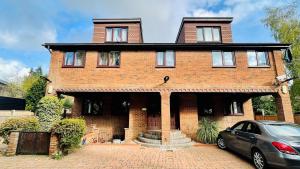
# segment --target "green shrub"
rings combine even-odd
[[[40,125],[38,119],[34,117],[29,117],[25,118],[13,118],[5,120],[0,126],[0,136],[3,137],[5,145],[6,144],[8,144],[8,139],[9,135],[12,130],[29,131],[37,131],[40,129]]]
[[[211,120],[207,118],[202,118],[200,123],[199,125],[200,127],[197,132],[197,137],[198,141],[199,141],[206,144],[212,144],[216,143],[216,141],[218,134],[218,127],[216,122]]]
[[[37,106],[36,115],[37,115],[41,125],[43,131],[49,131],[54,123],[58,122],[62,117],[62,110],[63,106],[62,103],[57,97],[53,96],[44,96],[39,102]]]
[[[69,150],[75,148],[76,148],[79,146],[81,139],[84,135],[86,131],[86,124],[84,119],[78,118],[73,118],[68,119],[64,119],[60,121],[54,125],[51,131],[56,134],[58,135],[59,139],[60,148],[63,150]]]
[[[63,155],[62,151],[58,151],[53,154],[52,155],[52,159],[59,160],[61,160],[63,156]]]
[[[73,103],[72,102],[70,99],[71,98],[67,98],[63,99],[63,106],[65,109],[69,109],[72,108]]]

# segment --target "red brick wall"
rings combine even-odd
[[[97,43],[103,43],[107,40],[105,38],[106,34],[105,29],[107,27],[121,27],[125,26],[128,27],[128,43],[142,43],[141,31],[140,27],[140,23],[119,23],[106,24],[100,23],[95,23],[94,25],[94,29],[93,38],[92,42]]]
[[[125,132],[124,128],[128,128],[129,122],[129,115],[120,115],[116,116],[111,114],[111,97],[108,96],[103,99],[103,103],[105,106],[104,105],[103,115],[99,116],[84,116],[80,113],[82,113],[82,101],[81,97],[75,97],[71,116],[74,117],[78,117],[83,116],[86,121],[88,128],[91,129],[94,125],[97,129],[98,127],[99,136],[99,140],[110,141],[111,141],[113,135],[118,135],[120,134],[124,136]]]
[[[195,23],[193,22],[191,23],[188,22],[184,24],[177,42],[180,43],[195,43],[197,42],[196,33],[196,27],[201,26],[216,26],[221,28],[221,34],[222,42],[224,43],[228,43],[232,42],[232,37],[231,24],[227,23],[203,23]]]
[[[212,62],[211,51],[176,51],[176,68],[155,68],[156,58],[156,51],[121,51],[121,63],[120,68],[96,68],[98,52],[94,51],[88,51],[86,58],[85,68],[62,68],[63,58],[63,52],[57,51],[53,51],[49,75],[49,79],[52,81],[51,85],[55,88],[188,88],[236,88],[259,87],[268,87],[273,86],[272,84],[276,76],[276,70],[274,66],[274,59],[271,51],[269,53],[271,68],[248,68],[247,63],[247,56],[246,51],[236,51],[236,68],[212,68]],[[163,84],[163,77],[167,75],[170,77],[169,83]]]

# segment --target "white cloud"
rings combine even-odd
[[[29,68],[23,64],[17,61],[13,60],[6,60],[0,57],[0,79],[3,80],[10,82],[13,81],[18,81],[22,79],[23,77],[28,75],[30,70],[30,68]]]
[[[192,16],[209,16],[207,17],[214,16],[212,17],[219,16],[229,16],[234,17],[234,23],[237,23],[244,19],[248,17],[254,16],[256,14],[260,12],[265,8],[271,6],[275,6],[279,5],[283,3],[283,1],[277,0],[279,1],[267,0],[226,0],[222,2],[221,1],[218,3],[223,3],[224,7],[218,10],[212,10],[205,8],[206,7],[202,8],[201,7],[197,9],[192,12]],[[251,18],[254,19],[259,19],[257,18]]]

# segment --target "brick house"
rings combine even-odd
[[[47,93],[51,95],[57,95],[61,94],[73,96],[74,100],[71,117],[83,116],[86,120],[88,125],[94,126],[105,140],[110,140],[115,136],[122,136],[127,141],[137,138],[140,133],[149,130],[160,130],[162,144],[168,144],[170,140],[170,132],[174,129],[178,129],[195,140],[199,120],[204,117],[210,117],[217,121],[221,129],[231,126],[238,121],[248,119],[254,119],[251,97],[265,95],[271,95],[275,96],[278,109],[278,116],[280,120],[294,122],[289,94],[286,83],[276,84],[276,77],[285,74],[283,52],[290,44],[266,43],[233,43],[231,28],[232,17],[187,17],[182,20],[175,43],[144,43],[143,38],[141,18],[123,19],[93,19],[94,31],[91,43],[45,43],[44,45],[51,53],[51,61],[49,75],[51,81],[48,85]]]

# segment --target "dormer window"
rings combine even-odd
[[[221,42],[221,40],[220,27],[197,27],[197,42]]]
[[[126,27],[109,27],[111,28],[106,28],[106,42],[127,42],[128,40],[128,28]]]

